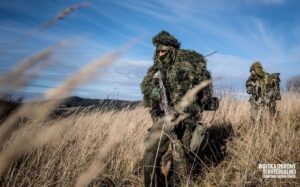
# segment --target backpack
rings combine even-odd
[[[272,96],[275,100],[279,100],[281,99],[280,88],[280,81],[281,83],[280,77],[280,73],[275,73],[271,74],[266,74],[265,81],[265,85],[266,83],[267,90],[272,91]]]

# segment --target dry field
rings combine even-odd
[[[152,124],[148,110],[141,105],[133,109],[125,109],[121,111],[99,111],[87,112],[59,119],[49,119],[42,122],[34,119],[20,123],[13,131],[8,139],[1,144],[0,162],[1,182],[2,186],[85,186],[89,184],[89,186],[143,186],[142,159],[144,146],[143,141],[148,129]],[[276,120],[271,120],[257,126],[250,123],[249,114],[249,106],[246,100],[229,94],[223,95],[218,112],[205,112],[203,122],[210,126],[219,126],[230,123],[235,135],[226,143],[226,157],[218,164],[204,166],[201,176],[186,176],[185,186],[299,186],[300,136],[300,96],[292,93],[285,93],[279,104],[280,117]],[[297,163],[298,170],[297,179],[263,179],[261,171],[257,167],[257,163]]]

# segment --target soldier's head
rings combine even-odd
[[[175,55],[175,51],[180,48],[180,42],[173,36],[168,32],[164,31],[162,31],[160,32],[152,38],[152,42],[153,44],[156,48],[156,56],[160,59],[164,59],[162,58],[169,60]]]
[[[254,75],[259,75],[257,76],[263,77],[264,75],[263,67],[262,66],[260,62],[258,61],[254,63],[253,63],[250,68],[250,73]]]

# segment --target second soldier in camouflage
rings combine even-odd
[[[280,82],[279,73],[275,73],[271,74],[265,72],[260,62],[256,62],[251,65],[250,72],[251,73],[246,83],[247,93],[252,95],[251,96],[249,101],[251,105],[251,119],[253,123],[257,123],[261,121],[264,114],[268,114],[272,117],[274,117],[277,111],[276,104],[276,100],[281,100],[280,87]]]

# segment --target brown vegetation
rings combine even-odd
[[[0,163],[7,162],[3,159],[15,159],[3,174],[1,183],[10,186],[26,186],[30,185],[39,186],[81,186],[88,184],[95,186],[111,186],[116,185],[143,186],[142,157],[144,147],[143,141],[148,129],[152,124],[148,110],[140,106],[134,109],[124,109],[120,111],[96,111],[89,113],[70,116],[66,118],[48,121],[37,125],[30,122],[23,124],[3,146],[0,156]],[[300,137],[300,96],[292,93],[286,93],[279,105],[280,117],[276,120],[266,122],[256,127],[251,124],[249,117],[249,105],[245,100],[234,96],[226,95],[222,98],[219,110],[215,112],[207,112],[204,116],[204,121],[208,126],[219,127],[227,123],[231,123],[235,136],[227,143],[226,156],[222,162],[213,165],[207,162],[201,175],[191,177],[186,176],[189,185],[225,186],[264,185],[276,186],[287,185],[296,186],[300,179],[263,179],[261,171],[257,167],[257,163],[294,163],[299,160],[300,151],[299,147]],[[21,154],[16,157],[9,152],[15,149],[20,150],[14,153]]]

